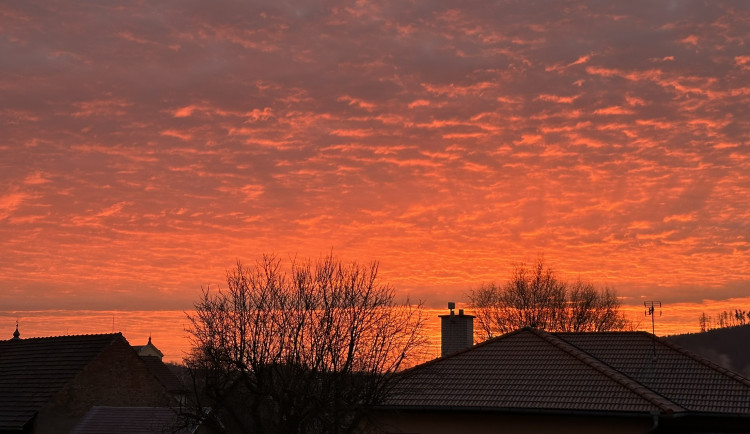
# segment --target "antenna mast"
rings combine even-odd
[[[652,322],[652,334],[656,335],[655,334],[655,309],[658,308],[659,310],[659,316],[661,316],[661,311],[662,303],[659,301],[647,301],[643,303],[646,310],[644,314],[646,316],[651,316]]]
[[[651,316],[652,322],[652,335],[655,337],[652,337],[653,349],[653,363],[657,360],[656,350],[655,327],[655,309],[658,308],[659,310],[659,316],[661,316],[661,307],[662,305],[660,301],[644,301],[644,307],[646,308],[645,315]]]

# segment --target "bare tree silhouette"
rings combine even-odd
[[[558,279],[553,271],[540,258],[532,267],[522,264],[516,265],[509,280],[502,286],[495,283],[484,284],[470,292],[469,297],[475,315],[478,321],[478,331],[482,340],[528,326],[551,331],[601,331],[627,329],[629,323],[619,311],[620,304],[613,290],[606,288],[599,290],[590,283],[580,280],[570,283]]]
[[[193,350],[185,362],[191,369],[198,394],[197,408],[210,407],[222,420],[222,429],[228,432],[281,433],[348,433],[360,426],[372,406],[380,402],[388,391],[391,379],[407,358],[414,355],[424,341],[422,334],[423,319],[421,305],[396,304],[393,287],[377,282],[378,262],[366,266],[347,264],[330,255],[315,261],[291,261],[288,273],[282,270],[282,262],[274,255],[265,255],[249,268],[239,263],[227,273],[227,290],[204,289],[194,315],[190,315]]]

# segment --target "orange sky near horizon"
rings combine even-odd
[[[658,300],[689,312],[718,312],[750,294],[750,2],[696,2],[602,1],[598,2],[326,1],[111,2],[93,3],[32,1],[0,3],[0,313],[12,332],[16,312],[71,311],[83,311],[189,311],[202,286],[220,284],[237,259],[250,264],[262,253],[315,258],[330,252],[347,261],[380,260],[380,277],[406,296],[440,309],[450,300],[465,304],[468,290],[485,282],[506,280],[515,262],[532,262],[540,255],[565,279],[581,278],[615,289],[625,305],[638,309],[643,300]]]
[[[120,332],[133,345],[144,345],[151,336],[153,343],[163,352],[165,361],[181,363],[191,348],[190,334],[186,330],[191,326],[185,311],[88,311],[66,310],[43,310],[39,311],[18,311],[10,312],[0,311],[0,321],[11,326],[0,332],[0,339],[9,339],[14,331],[15,321],[19,322],[19,329],[22,339],[36,337],[79,334],[94,334]],[[701,304],[687,303],[664,305],[656,312],[654,329],[658,336],[686,333],[695,333],[700,331],[698,319],[702,312],[714,319],[722,312],[750,305],[750,297],[720,301],[705,301]],[[441,309],[425,308],[423,312],[425,320],[424,332],[428,342],[413,359],[406,363],[410,365],[440,356],[440,320],[437,316],[448,313],[447,307]],[[651,317],[645,315],[643,306],[622,306],[622,312],[636,330],[652,332]],[[459,308],[464,308],[467,314],[473,313],[469,307],[458,304]],[[475,336],[479,341],[478,326],[475,322]],[[719,327],[714,320],[713,327]]]

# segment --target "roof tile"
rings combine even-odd
[[[643,332],[581,333],[548,333],[532,329],[523,329],[485,342],[458,353],[417,366],[401,374],[386,404],[394,406],[447,408],[451,407],[493,409],[537,409],[569,411],[659,412],[668,413],[690,411],[750,414],[750,381]]]

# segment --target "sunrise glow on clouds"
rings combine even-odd
[[[236,259],[249,263],[265,252],[313,258],[331,252],[347,260],[381,261],[381,277],[403,293],[437,308],[449,300],[465,302],[467,290],[489,280],[504,281],[514,261],[533,261],[540,254],[566,278],[581,277],[616,289],[625,303],[638,304],[645,298],[688,303],[750,296],[750,6],[744,2],[535,2],[391,1],[324,2],[21,2],[0,3],[0,257],[0,310],[89,309],[188,310],[204,285],[219,284]]]

